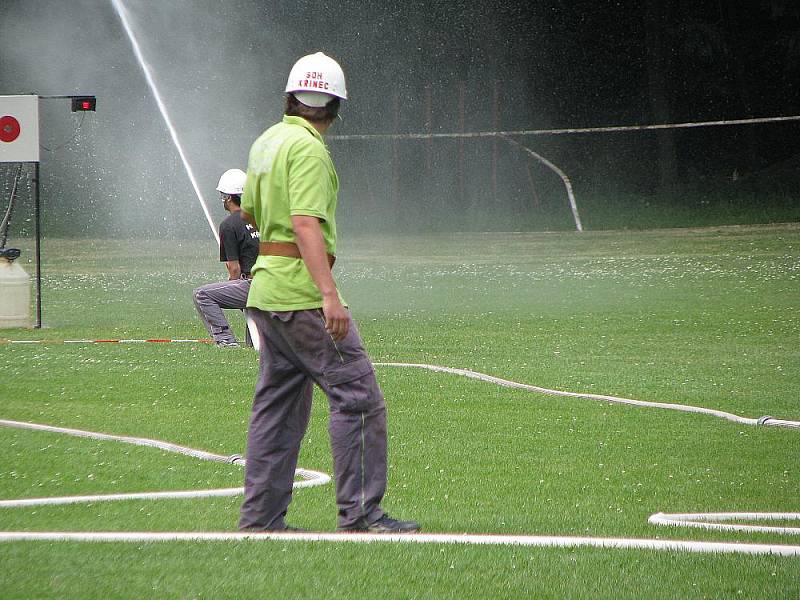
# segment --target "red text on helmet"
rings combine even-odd
[[[329,83],[324,81],[318,80],[308,79],[302,80],[298,80],[297,88],[309,90],[307,89],[329,90]]]

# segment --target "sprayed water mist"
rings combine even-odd
[[[216,227],[212,219],[207,206],[193,172],[180,142],[175,128],[172,123],[165,105],[161,97],[148,65],[144,58],[129,22],[127,12],[120,0],[110,0],[121,21],[132,46],[135,55],[153,95],[166,126],[175,145],[190,181],[210,227],[214,237],[219,245],[219,238]]]

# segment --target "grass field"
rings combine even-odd
[[[639,232],[492,234],[343,239],[335,272],[374,361],[427,363],[468,369],[544,387],[714,408],[749,417],[767,415],[800,421],[800,225]],[[390,420],[390,480],[385,505],[392,515],[420,520],[425,531],[620,537],[798,544],[797,536],[655,527],[646,521],[653,512],[800,512],[800,434],[797,430],[751,427],[708,416],[541,395],[428,371],[378,367]],[[0,542],[0,598],[65,597],[253,597],[398,598],[573,597],[577,598],[800,597],[800,562],[795,558],[620,550],[285,542],[134,543]],[[0,331],[0,338],[55,340],[43,345],[0,344],[0,418],[154,438],[222,454],[243,452],[258,358],[252,350],[221,350],[207,344],[63,345],[56,340],[92,338],[206,338],[191,302],[192,287],[222,278],[212,242],[49,239],[44,241],[44,329]],[[140,447],[1,427],[0,499],[240,486],[242,469]],[[190,500],[131,501],[0,510],[0,529],[8,531],[235,531],[240,497]],[[297,491],[288,518],[293,525],[323,532],[335,529],[334,489],[330,485]],[[317,395],[299,466],[332,473],[325,398]],[[234,327],[243,334],[243,319],[233,312]]]

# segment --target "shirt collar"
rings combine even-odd
[[[284,115],[283,118],[283,123],[301,126],[308,130],[311,134],[324,144],[324,140],[318,131],[306,120],[301,117]]]

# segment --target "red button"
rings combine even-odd
[[[20,134],[21,129],[18,120],[8,114],[4,116],[0,117],[0,141],[5,142],[12,142],[17,139]]]

